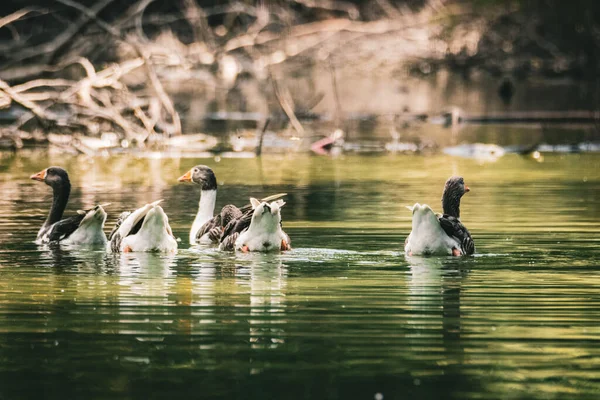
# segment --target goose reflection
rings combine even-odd
[[[57,272],[66,272],[70,271],[86,273],[87,272],[98,272],[103,270],[106,264],[105,256],[106,252],[104,246],[81,247],[74,245],[53,244],[37,245],[40,251],[39,262],[41,266],[50,266]]]
[[[409,308],[415,312],[417,317],[408,322],[419,330],[431,329],[430,319],[423,316],[437,315],[441,307],[442,313],[442,326],[443,342],[447,351],[455,352],[456,351],[463,352],[461,341],[461,292],[463,279],[467,276],[468,272],[465,265],[465,261],[451,258],[427,257],[405,257],[409,263],[410,272],[409,285]]]
[[[145,278],[143,279],[162,278],[168,278],[173,276],[173,269],[177,257],[173,254],[150,253],[142,252],[130,252],[128,253],[116,253],[107,255],[107,259],[112,266],[117,270],[120,277],[119,284],[128,284],[132,279]]]
[[[236,279],[239,289],[249,294],[249,313],[248,317],[250,346],[254,349],[271,349],[276,348],[285,343],[286,301],[287,278],[288,274],[287,267],[282,261],[280,255],[270,254],[255,254],[246,254],[244,261],[249,261],[250,265],[238,264]]]

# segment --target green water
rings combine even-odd
[[[600,399],[600,155],[546,155],[543,163],[511,154],[490,165],[443,156],[342,157],[335,159],[301,156],[206,160],[115,157],[106,160],[34,153],[20,156],[2,155],[0,162],[0,398],[97,399],[179,398],[328,399],[486,399]],[[120,212],[162,197],[176,236],[181,238],[180,249],[174,257],[151,254],[107,255],[103,252],[41,248],[32,243],[50,204],[50,188],[27,177],[51,164],[67,167],[74,189],[68,211],[110,201],[107,232]],[[176,183],[176,178],[197,162],[213,166],[219,183],[218,207],[229,202],[244,204],[249,195],[259,196],[283,191],[288,193],[282,219],[295,250],[284,254],[224,254],[212,249],[188,249],[187,236],[198,202],[198,187]],[[452,174],[462,174],[472,191],[463,198],[462,219],[474,236],[478,255],[466,259],[404,257],[401,246],[410,229],[410,212],[403,207],[419,200],[439,209],[443,182]]]

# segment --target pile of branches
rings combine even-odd
[[[336,54],[339,64],[358,59],[352,51],[362,39],[378,37],[407,37],[401,47],[394,42],[392,55],[412,50],[423,51],[422,29],[437,22],[444,0],[409,0],[394,2],[387,0],[360,3],[339,0],[275,2],[255,6],[243,1],[202,7],[194,0],[184,0],[170,4],[148,0],[139,0],[131,4],[108,0],[87,1],[85,5],[74,0],[55,0],[50,3],[40,1],[39,5],[13,10],[0,20],[0,109],[0,113],[9,110],[17,119],[8,126],[0,127],[3,136],[10,136],[19,146],[24,138],[31,138],[31,132],[56,133],[75,133],[93,137],[109,132],[122,143],[145,146],[153,139],[180,135],[182,130],[179,114],[164,85],[167,80],[202,76],[206,85],[218,92],[231,90],[241,77],[258,82],[259,92],[270,92],[264,96],[264,103],[272,102],[286,114],[293,129],[302,135],[303,129],[296,115],[299,109],[311,108],[324,96],[315,94],[294,99],[285,83],[284,66],[298,59],[334,67]],[[169,46],[156,40],[169,31],[176,40]],[[373,60],[372,54],[364,53],[364,60]],[[0,12],[6,13],[8,5],[1,5]],[[226,107],[222,104],[217,104],[220,112]],[[389,54],[384,52],[382,59],[389,59]]]
[[[13,123],[0,129],[0,136],[12,138],[16,147],[21,147],[24,139],[46,140],[52,132],[64,134],[72,133],[95,136],[108,133],[119,139],[118,144],[145,146],[151,138],[157,135],[169,136],[182,134],[180,119],[169,96],[165,92],[155,70],[155,66],[141,44],[132,37],[126,37],[117,29],[98,18],[97,13],[112,1],[102,0],[93,9],[69,0],[56,0],[78,10],[82,15],[80,21],[70,25],[66,31],[41,45],[28,48],[12,53],[4,63],[11,64],[16,60],[36,58],[46,62],[38,73],[34,72],[35,78],[16,84],[0,79],[0,110],[8,108],[17,119]],[[113,40],[127,43],[138,56],[119,63],[112,63],[97,72],[90,59],[77,55],[73,56],[54,65],[50,64],[59,52],[86,24],[91,22],[107,33]],[[138,70],[143,70],[150,90],[133,92],[122,82],[125,76]],[[24,8],[0,19],[0,28],[33,13],[41,13],[40,9]],[[30,134],[42,130],[47,134]],[[22,68],[28,75],[30,68]],[[74,75],[79,77],[75,79],[67,78]],[[41,64],[30,63],[35,67]],[[79,71],[73,71],[77,65]]]
[[[35,79],[22,84],[10,86],[4,81],[0,80],[0,108],[9,107],[16,103],[21,111],[16,122],[2,129],[5,135],[12,135],[20,147],[23,138],[30,138],[29,134],[23,133],[23,129],[30,123],[36,123],[49,132],[76,133],[98,136],[102,133],[115,133],[120,138],[130,143],[143,146],[152,134],[162,133],[177,134],[181,132],[179,118],[168,98],[159,86],[158,89],[167,101],[162,105],[159,100],[161,96],[141,96],[133,93],[119,80],[126,74],[145,65],[144,58],[139,58],[112,65],[100,71],[96,71],[91,63],[86,58],[80,58],[79,63],[86,73],[85,77],[77,81],[59,78],[51,79]],[[171,117],[166,120],[165,115]]]

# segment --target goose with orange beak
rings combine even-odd
[[[183,175],[178,178],[178,182],[188,182],[200,185],[201,189],[200,198],[197,212],[189,234],[189,241],[190,245],[201,244],[219,244],[223,233],[224,229],[230,221],[236,220],[243,216],[247,211],[251,210],[251,204],[240,208],[231,204],[224,206],[219,214],[214,215],[217,193],[217,182],[216,177],[212,169],[205,165],[196,165]],[[278,199],[286,195],[284,193],[267,197],[262,201],[270,201]]]
[[[104,245],[107,240],[103,230],[107,215],[102,205],[98,205],[88,210],[78,210],[77,215],[62,219],[70,195],[71,185],[67,171],[60,167],[53,166],[31,175],[30,179],[45,183],[53,189],[53,199],[49,214],[44,223],[38,232],[35,243],[40,244],[57,243],[77,245]]]
[[[405,253],[410,256],[425,255],[444,255],[461,256],[470,255],[475,252],[475,245],[469,232],[460,220],[460,203],[462,196],[471,190],[465,185],[463,177],[451,177],[446,182],[442,196],[443,214],[435,214],[428,205],[416,203],[413,207],[408,207],[412,212],[412,230],[405,242]]]

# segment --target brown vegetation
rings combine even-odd
[[[393,2],[389,0],[366,2],[296,0],[291,2],[266,2],[256,6],[244,0],[202,7],[194,0],[183,0],[168,6],[152,0],[140,0],[127,4],[110,0],[81,1],[57,0],[17,9],[0,6],[5,15],[0,21],[0,112],[14,119],[0,128],[0,135],[13,141],[16,147],[22,146],[24,140],[45,140],[53,133],[70,136],[109,137],[115,146],[154,146],[171,137],[182,134],[181,109],[173,100],[173,93],[189,92],[213,101],[212,109],[226,115],[231,111],[258,112],[257,130],[278,112],[284,116],[295,136],[305,136],[302,117],[311,116],[311,110],[324,98],[324,91],[313,82],[290,89],[290,78],[316,66],[330,75],[329,93],[333,92],[333,128],[341,128],[346,118],[338,93],[336,70],[354,68],[368,74],[386,67],[392,69],[408,61],[426,71],[441,63],[486,67],[487,63],[498,68],[492,52],[506,43],[490,46],[491,34],[484,34],[500,17],[513,19],[517,8],[489,7],[484,14],[462,2],[437,0]],[[61,140],[62,145],[77,147],[78,141]],[[555,49],[536,32],[538,42]],[[237,103],[231,104],[231,94],[239,91]],[[511,64],[499,65],[510,73]]]

